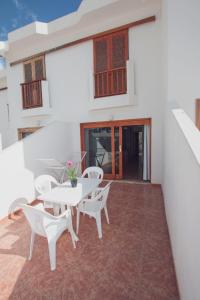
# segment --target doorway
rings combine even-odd
[[[144,133],[144,125],[134,125],[132,126],[125,126],[122,128],[123,134],[123,170],[124,170],[123,174],[123,178],[127,180],[143,180],[143,163]]]
[[[92,123],[83,123],[80,125],[81,131],[81,150],[87,152],[87,153],[82,166],[84,169],[90,166],[99,166],[104,170],[105,178],[110,179],[118,179],[146,181],[150,181],[150,146],[151,124],[151,119],[138,119],[136,120],[125,120],[104,122]]]

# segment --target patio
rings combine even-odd
[[[48,250],[46,240],[37,236],[33,253],[32,261],[27,261],[30,238],[30,229],[25,218],[21,215],[16,216],[11,220],[6,219],[0,223],[0,299],[98,299],[173,300],[179,300],[165,215],[162,195],[160,187],[147,184],[136,184],[113,182],[108,201],[108,209],[110,220],[110,226],[106,223],[104,214],[102,214],[103,240],[98,239],[95,221],[85,216],[81,216],[79,235],[80,240],[77,244],[77,249],[73,248],[70,235],[65,233],[57,242],[57,268],[55,272],[50,271]]]

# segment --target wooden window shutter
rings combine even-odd
[[[126,74],[126,62],[128,58],[128,50],[127,52],[128,44],[128,31],[126,30],[113,34],[111,37],[111,68],[113,69],[112,78],[112,93],[114,94],[118,94],[126,92],[127,88],[127,86],[126,81],[127,83]]]
[[[101,97],[115,95],[123,94],[127,92],[127,83],[126,66],[126,62],[128,59],[128,30],[125,30],[117,32],[104,36],[100,37],[94,40],[94,59],[95,93],[95,97]]]
[[[95,95],[102,95],[102,96],[106,94],[109,88],[108,78],[109,60],[109,42],[108,38],[101,38],[94,41],[94,61],[96,78],[95,81]]]
[[[35,80],[41,80],[45,78],[44,73],[44,61],[43,57],[38,59],[37,58],[34,62],[35,74]]]
[[[112,52],[111,55],[112,59],[111,60],[112,63],[111,68],[113,69],[117,68],[126,67],[126,62],[128,58],[127,51],[127,31],[123,31],[112,35],[111,38],[112,42],[110,43],[112,44],[111,51]]]
[[[25,83],[22,84],[23,109],[24,108],[25,109],[42,106],[42,85],[41,81],[45,79],[45,71],[44,56],[39,56],[41,57],[36,57],[24,63],[24,75]]]
[[[200,99],[196,99],[195,116],[196,114],[195,118],[196,117],[195,123],[197,128],[200,130]]]
[[[101,72],[107,71],[108,69],[108,39],[104,38],[100,38],[102,39],[97,39],[94,44],[95,62],[95,71],[96,73]]]
[[[32,68],[32,64],[30,61],[29,63],[25,63],[24,66],[24,72],[25,82],[29,82],[33,81],[33,75]]]

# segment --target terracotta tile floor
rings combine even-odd
[[[64,233],[57,244],[57,268],[55,272],[50,271],[46,240],[40,237],[36,238],[32,262],[26,259],[29,249],[30,230],[28,224],[23,216],[16,217],[15,220],[7,220],[0,225],[0,299],[32,299],[37,300],[70,299],[100,299],[107,300],[111,299],[158,300],[179,300],[165,216],[161,191],[159,187],[141,184],[113,183],[108,201],[108,208],[111,225],[106,224],[105,215],[102,219],[103,229],[103,240],[98,239],[95,221],[85,216],[81,216],[80,230],[77,248],[73,249],[71,240],[68,233]]]

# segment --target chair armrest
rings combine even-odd
[[[58,216],[53,216],[53,217],[55,220],[60,219],[70,214],[71,216],[71,211],[72,210],[68,209],[67,210],[63,212],[63,213]]]
[[[94,192],[100,192],[105,188],[101,187],[97,187],[99,188],[96,188]]]
[[[87,198],[83,199],[80,203],[89,203],[93,202],[93,199],[95,198]]]
[[[40,203],[39,203],[35,205],[33,205],[33,207],[38,209],[42,211],[45,211],[46,212],[44,208],[44,202]]]
[[[55,216],[48,212],[44,209],[43,203],[40,203],[38,204],[34,206],[32,206],[44,212],[49,217],[54,220],[57,220],[65,216],[70,213],[72,212],[69,210],[69,209],[65,211],[61,214],[59,216]]]
[[[48,224],[47,224],[45,228],[48,229],[50,227],[55,225],[56,223],[57,225],[57,222],[65,217],[67,218],[67,215],[71,217],[71,212],[70,210],[66,210],[66,211],[62,213],[62,214],[58,216],[54,216],[50,214],[49,215],[51,216],[49,216],[51,220],[52,221]]]

